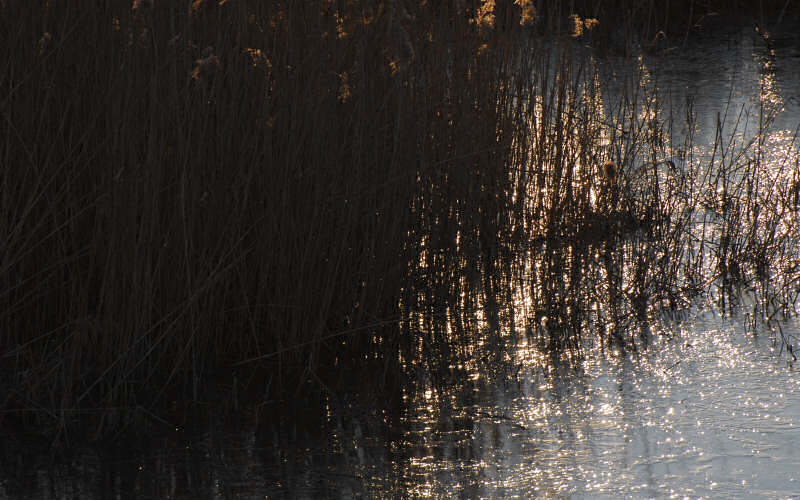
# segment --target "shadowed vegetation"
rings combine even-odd
[[[207,400],[214,380],[236,406],[240,389],[255,386],[261,398],[282,398],[306,382],[333,387],[352,370],[366,370],[390,393],[409,359],[434,352],[445,370],[451,355],[472,356],[481,344],[457,342],[479,332],[524,328],[552,356],[578,355],[587,337],[633,348],[632,325],[665,308],[678,308],[718,283],[720,302],[752,284],[765,314],[788,313],[797,299],[797,155],[788,157],[779,173],[766,168],[758,144],[728,143],[723,129],[712,159],[676,154],[692,150],[691,137],[675,137],[654,96],[637,87],[617,103],[604,103],[596,71],[566,43],[554,50],[536,36],[579,21],[593,30],[624,8],[628,30],[643,18],[658,29],[661,17],[632,11],[635,1],[562,12],[561,2],[259,2],[196,0],[190,4],[98,1],[89,9],[72,2],[3,2],[0,7],[0,163],[0,370],[4,415],[56,432],[79,420],[101,437],[137,416],[148,417],[171,405]]]

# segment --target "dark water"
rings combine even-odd
[[[579,365],[553,366],[522,338],[508,354],[518,365],[518,370],[476,370],[469,374],[470,383],[439,390],[428,388],[405,394],[405,409],[391,417],[373,404],[361,406],[356,400],[332,411],[323,422],[315,424],[293,416],[275,417],[276,407],[244,413],[226,427],[211,424],[194,434],[179,428],[112,453],[85,448],[58,466],[20,468],[0,482],[0,498],[359,498],[382,497],[489,498],[502,497],[641,498],[645,497],[738,498],[746,497],[787,498],[800,495],[800,375],[788,355],[781,355],[765,331],[759,337],[743,330],[744,317],[724,318],[716,314],[685,311],[680,321],[669,321],[653,331],[659,338],[647,351],[638,354],[598,353]],[[783,334],[800,337],[800,322],[783,323]]]
[[[436,367],[410,363],[414,381],[403,390],[399,406],[356,394],[338,394],[321,420],[309,420],[300,407],[293,413],[275,402],[243,412],[223,425],[212,422],[195,429],[163,429],[121,450],[87,446],[53,460],[44,444],[39,450],[16,437],[13,455],[5,457],[0,475],[0,498],[368,498],[372,497],[471,498],[615,498],[632,497],[695,498],[800,497],[800,377],[791,357],[776,340],[781,335],[794,345],[800,335],[800,323],[791,320],[752,327],[746,305],[723,317],[703,304],[654,322],[646,333],[654,341],[646,350],[624,353],[594,350],[580,363],[555,363],[542,357],[521,331],[500,333],[501,342],[476,346],[481,358],[446,368],[461,375],[457,384],[448,384]],[[662,54],[598,60],[612,102],[615,88],[636,74],[639,82],[656,90],[676,115],[685,112],[688,101],[697,117],[696,154],[708,154],[718,123],[742,140],[763,136],[763,158],[778,165],[795,151],[794,137],[800,121],[800,39],[796,27],[776,27],[767,40],[748,26],[715,30],[713,37],[701,35]],[[775,115],[767,130],[763,126],[764,115]]]

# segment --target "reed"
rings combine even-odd
[[[446,381],[453,357],[478,359],[487,342],[473,342],[477,331],[503,343],[503,330],[527,323],[540,346],[554,356],[579,352],[588,332],[597,331],[602,342],[635,345],[622,334],[660,308],[685,306],[688,290],[705,291],[711,268],[727,280],[734,262],[756,274],[781,265],[781,282],[760,279],[763,303],[788,309],[795,296],[797,224],[787,207],[798,202],[790,157],[777,194],[762,190],[766,172],[754,162],[712,161],[726,190],[747,195],[713,231],[698,237],[693,230],[702,191],[712,177],[699,162],[675,163],[669,127],[652,100],[633,92],[615,107],[604,107],[596,72],[568,48],[556,52],[536,40],[532,26],[556,25],[574,14],[542,1],[534,18],[528,2],[483,2],[465,7],[457,2],[253,2],[198,0],[190,3],[108,0],[90,9],[70,1],[0,3],[0,176],[0,379],[2,415],[53,433],[79,426],[100,438],[139,418],[162,419],[164,408],[210,400],[215,381],[237,407],[239,385],[255,387],[268,399],[295,394],[308,381],[331,390],[351,371],[370,369],[387,392],[417,357],[426,353],[438,366],[429,376]]]
[[[455,195],[464,202],[501,172],[504,147],[496,138],[502,112],[497,103],[500,71],[509,71],[489,23],[478,27],[453,6],[427,7],[361,2],[193,2],[189,8],[166,2],[101,2],[92,10],[68,2],[2,3],[3,65],[0,75],[3,115],[3,206],[0,280],[4,409],[59,430],[80,416],[91,422],[98,437],[119,426],[134,408],[158,408],[173,400],[201,400],[209,379],[260,376],[278,395],[315,376],[319,366],[393,356],[392,326],[401,319],[398,300],[410,262],[418,258],[416,208],[420,190],[437,190],[440,176],[454,176]],[[487,166],[476,171],[452,162],[461,155]]]
[[[783,158],[766,158],[764,143],[770,135],[771,111],[763,108],[748,116],[744,109],[729,131],[721,120],[709,154],[694,143],[695,117],[690,105],[684,117],[674,117],[645,78],[634,79],[629,87],[609,94],[593,67],[566,45],[552,59],[542,52],[530,61],[531,83],[512,104],[528,125],[516,128],[511,140],[503,187],[493,189],[499,210],[470,223],[468,206],[432,211],[437,220],[426,225],[425,257],[416,270],[421,283],[436,285],[414,287],[404,305],[413,312],[406,333],[423,332],[408,357],[415,352],[436,352],[443,358],[433,379],[447,379],[447,367],[464,365],[486,355],[487,345],[503,345],[523,329],[532,343],[555,358],[584,356],[592,342],[628,351],[648,342],[647,326],[662,312],[678,311],[707,299],[711,306],[736,313],[745,304],[752,308],[751,317],[774,325],[771,320],[793,314],[798,295],[796,290],[798,238],[795,202],[798,152],[792,139]],[[434,235],[448,227],[453,235],[442,243]],[[463,350],[454,353],[453,343]]]

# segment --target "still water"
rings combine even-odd
[[[0,474],[0,498],[369,498],[373,497],[466,498],[645,498],[787,498],[800,496],[800,366],[776,339],[782,337],[796,346],[800,337],[800,323],[793,320],[753,326],[746,306],[724,316],[702,303],[649,326],[650,346],[636,352],[590,351],[584,361],[560,364],[543,358],[520,329],[485,347],[480,359],[449,368],[460,373],[457,384],[438,379],[445,373],[420,364],[409,369],[414,380],[392,404],[357,394],[333,394],[322,420],[286,411],[278,402],[267,402],[257,411],[244,411],[225,426],[212,422],[191,431],[180,426],[155,434],[122,451],[85,447],[53,462],[44,448],[5,456]],[[688,98],[697,117],[696,145],[713,144],[716,125],[748,124],[751,135],[764,111],[777,113],[765,139],[766,156],[786,157],[800,121],[800,29],[774,27],[768,41],[748,27],[716,30],[713,37],[699,36],[664,54],[598,61],[610,86],[637,72],[680,114]]]
[[[247,412],[232,429],[213,425],[194,435],[178,429],[131,450],[108,453],[86,450],[77,452],[72,459],[55,467],[19,469],[0,483],[0,498],[512,498],[797,498],[800,494],[800,366],[770,340],[770,332],[744,332],[745,316],[723,317],[715,313],[688,311],[654,329],[655,341],[647,350],[636,353],[597,352],[582,363],[560,366],[546,361],[521,337],[507,354],[514,362],[470,373],[469,382],[434,391],[421,383],[419,390],[405,394],[404,411],[391,416],[378,406],[358,403],[357,397],[332,410],[324,422],[316,426],[300,417],[264,418],[277,409],[266,406],[259,416]],[[800,338],[800,322],[780,323],[784,335]]]
[[[710,497],[729,498],[750,494],[774,498],[800,494],[800,449],[800,380],[795,369],[779,356],[768,341],[745,337],[735,323],[710,314],[705,314],[663,333],[667,335],[643,355],[599,356],[584,363],[578,370],[540,369],[525,370],[511,383],[475,381],[471,402],[443,416],[422,402],[408,417],[413,454],[409,464],[409,488],[420,496],[499,497]],[[524,346],[517,355],[524,359]],[[456,422],[470,422],[460,428]]]

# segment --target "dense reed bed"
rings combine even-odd
[[[194,2],[190,5],[144,2],[100,2],[92,10],[69,2],[3,3],[3,69],[0,77],[3,99],[1,296],[3,406],[13,414],[59,428],[72,421],[93,422],[98,435],[117,427],[123,417],[163,406],[171,400],[204,400],[207,380],[224,380],[230,393],[255,373],[270,397],[294,389],[321,366],[394,357],[396,337],[390,334],[400,315],[398,298],[421,237],[414,231],[414,204],[422,183],[437,191],[440,177],[452,176],[456,192],[443,194],[466,203],[478,182],[499,182],[505,147],[497,133],[499,121],[512,119],[496,102],[513,79],[505,55],[485,23],[478,26],[451,7],[416,7],[353,2]],[[482,171],[474,172],[452,158],[481,157]]]
[[[711,162],[675,160],[676,141],[654,98],[633,92],[614,107],[605,106],[592,67],[573,57],[569,43],[556,52],[533,36],[537,28],[553,30],[575,18],[546,2],[413,3],[407,2],[253,2],[198,0],[188,5],[144,1],[97,1],[92,9],[69,2],[4,2],[0,8],[0,111],[0,205],[0,388],[3,416],[53,432],[79,423],[99,438],[137,417],[162,419],[161,409],[207,400],[222,389],[225,403],[237,406],[241,389],[256,386],[260,400],[286,397],[307,381],[329,388],[354,371],[366,370],[389,392],[411,356],[435,352],[446,370],[450,352],[475,353],[481,344],[462,342],[475,332],[524,325],[553,356],[578,352],[587,331],[626,347],[632,319],[644,321],[660,307],[680,307],[714,283],[758,284],[765,309],[788,311],[796,299],[797,261],[797,177],[795,156],[774,179],[759,161],[757,144],[722,146]]]

